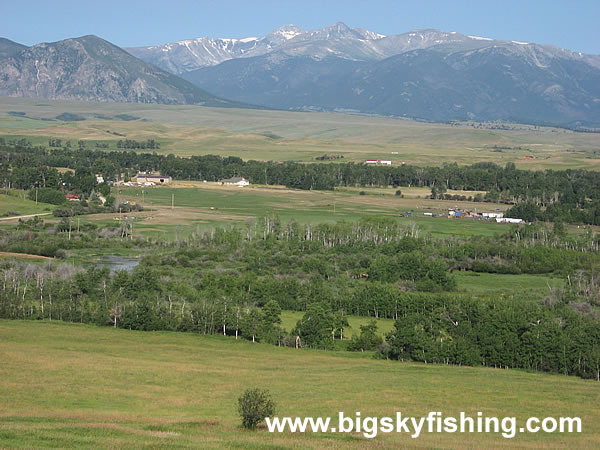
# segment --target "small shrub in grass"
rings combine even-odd
[[[238,409],[239,413],[242,418],[242,425],[248,429],[255,429],[257,425],[267,417],[272,416],[275,412],[275,405],[268,390],[254,388],[252,389],[247,389],[238,399]]]

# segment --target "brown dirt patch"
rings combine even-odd
[[[44,256],[29,254],[20,253],[8,252],[0,252],[0,257],[15,258],[32,259],[53,260],[54,258]]]

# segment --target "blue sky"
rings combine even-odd
[[[2,20],[0,36],[28,45],[90,34],[95,34],[120,46],[144,46],[203,36],[218,37],[233,37],[262,36],[278,26],[293,23],[305,29],[315,29],[341,21],[352,27],[360,27],[384,34],[395,34],[421,28],[433,28],[495,38],[551,44],[577,51],[600,54],[600,0],[563,1],[515,0],[479,1],[454,0],[440,1],[418,0],[345,0],[297,0],[293,1],[181,0],[164,1],[154,0],[38,0],[22,1],[0,0],[0,16]]]

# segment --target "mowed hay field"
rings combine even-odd
[[[0,442],[3,447],[220,448],[364,448],[417,447],[440,448],[598,448],[600,444],[599,383],[576,378],[511,370],[442,366],[374,360],[363,354],[348,354],[280,348],[222,337],[207,337],[189,334],[161,332],[149,333],[63,323],[0,321]],[[236,398],[248,387],[268,388],[276,402],[279,416],[337,416],[339,410],[352,417],[359,410],[362,416],[393,416],[397,410],[405,415],[422,416],[433,410],[456,416],[461,411],[474,416],[480,411],[487,416],[515,416],[521,426],[528,417],[581,416],[584,432],[580,434],[517,433],[514,439],[506,439],[497,434],[453,434],[423,433],[417,440],[403,434],[381,434],[371,441],[360,434],[268,433],[264,427],[253,432],[242,429],[236,411]]]
[[[99,141],[115,151],[118,140],[130,139],[141,140],[153,139],[162,144],[159,153],[186,156],[212,154],[262,160],[315,162],[315,158],[325,154],[344,157],[336,161],[363,161],[367,159],[390,159],[395,164],[440,165],[445,162],[471,164],[477,162],[514,163],[523,168],[600,168],[600,134],[578,133],[562,129],[515,125],[509,125],[510,129],[480,128],[478,124],[453,125],[425,123],[394,118],[341,114],[157,105],[106,103],[10,98],[2,98],[0,102],[0,137],[17,138],[25,137],[37,144],[47,144],[49,138],[87,142],[87,148],[94,148]],[[65,113],[80,120],[63,121],[56,118]]]

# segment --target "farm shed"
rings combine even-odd
[[[158,174],[152,174],[138,173],[136,177],[137,184],[153,183],[157,185],[166,185],[172,183],[172,178],[169,176],[165,176]]]

